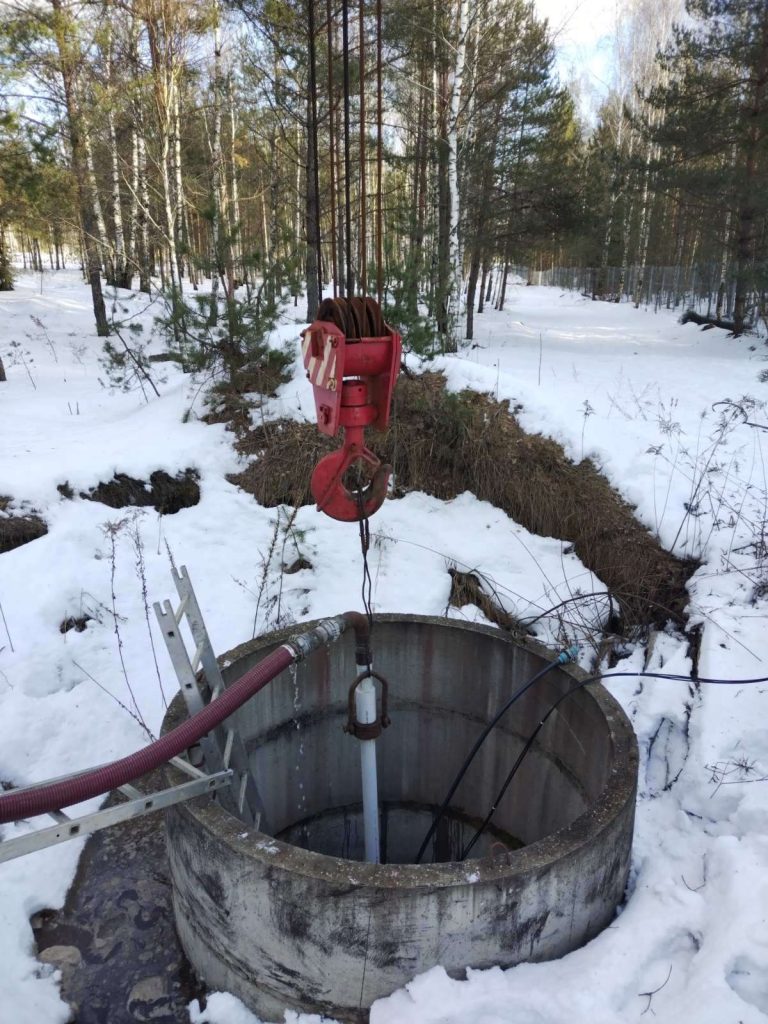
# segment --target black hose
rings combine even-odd
[[[527,740],[505,780],[485,818],[461,854],[460,860],[465,860],[490,823],[500,802],[530,749],[549,718],[564,700],[582,687],[596,681],[622,677],[647,677],[712,685],[749,685],[768,682],[768,677],[761,677],[737,680],[701,677],[697,678],[674,674],[650,672],[618,672],[605,675],[597,674],[580,681],[560,696],[549,708]],[[512,699],[513,704],[518,698],[517,694]]]
[[[567,663],[574,657],[574,648],[561,653],[556,660],[548,664],[512,695],[486,726],[476,741],[459,770],[428,831],[422,843],[416,856],[415,863],[420,863],[428,844],[445,813],[453,796],[480,748],[489,734],[510,707],[528,691],[536,682],[553,669]]]

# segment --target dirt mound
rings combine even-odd
[[[0,497],[0,553],[4,553],[45,535],[48,531],[46,523],[38,516],[32,513],[28,514],[19,514],[6,511],[11,503],[11,499],[6,497]]]
[[[100,483],[86,492],[80,492],[80,498],[100,502],[112,508],[153,506],[158,512],[168,515],[198,504],[200,499],[199,476],[196,470],[187,469],[173,477],[161,469],[150,474],[149,482],[131,477],[125,474],[116,474],[111,481]],[[67,483],[57,486],[63,497],[72,498],[75,493]]]
[[[386,436],[371,438],[371,446],[384,461],[393,463],[398,494],[417,489],[447,500],[466,490],[500,508],[533,533],[570,540],[582,562],[606,584],[620,604],[625,625],[662,624],[670,618],[680,623],[687,598],[685,583],[697,566],[680,560],[665,551],[633,515],[633,511],[588,459],[574,465],[557,443],[545,437],[525,433],[506,404],[469,390],[459,394],[446,392],[442,376],[429,373],[412,379],[401,378],[397,386],[391,426]],[[257,456],[242,474],[229,478],[267,506],[308,503],[310,474],[320,456],[338,446],[338,441],[320,436],[314,425],[285,421],[264,425],[241,435],[237,446],[242,453]]]

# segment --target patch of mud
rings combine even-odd
[[[74,629],[77,632],[85,632],[88,622],[93,621],[92,616],[85,614],[78,616],[66,616],[59,625],[59,632],[64,634]]]
[[[152,814],[95,834],[89,839],[79,863],[77,873],[62,910],[39,913],[32,920],[40,961],[61,970],[61,996],[72,1008],[72,1019],[79,1024],[130,1024],[146,1020],[158,1024],[189,1024],[188,1002],[203,995],[203,989],[182,951],[175,931],[162,814]],[[160,775],[152,779],[157,788],[165,787]]]
[[[0,553],[7,552],[47,534],[48,528],[44,520],[34,513],[21,514],[9,510],[12,499],[5,497],[0,497]]]
[[[161,469],[150,474],[149,482],[118,473],[110,481],[100,483],[86,492],[80,492],[80,497],[87,500],[97,501],[115,509],[129,507],[153,507],[160,513],[169,515],[198,504],[200,499],[199,474],[195,470],[189,468],[173,477]],[[74,498],[74,492],[67,482],[58,486],[59,493],[66,498]]]

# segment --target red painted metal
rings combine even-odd
[[[324,457],[313,471],[311,489],[319,510],[340,521],[357,521],[376,512],[384,501],[392,467],[382,463],[364,443],[364,429],[369,426],[381,432],[388,425],[392,397],[401,357],[401,336],[384,323],[377,305],[371,299],[361,300],[352,299],[348,303],[343,300],[325,300],[319,311],[319,318],[303,332],[302,352],[307,375],[313,386],[319,431],[333,437],[343,428],[344,443],[341,449]],[[348,489],[343,477],[355,465],[368,476],[361,493]],[[375,327],[384,332],[376,336],[350,337],[341,326],[359,330],[362,318],[363,330]]]

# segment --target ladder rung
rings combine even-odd
[[[239,794],[237,803],[239,812],[242,813],[244,805],[248,778],[248,772],[247,770],[241,775]]]
[[[186,595],[181,601],[174,615],[175,620],[178,626],[186,610],[188,602],[188,598]]]
[[[234,730],[231,729],[227,731],[225,747],[223,755],[223,766],[225,769],[229,768],[232,749],[234,738]]]
[[[137,788],[128,783],[118,787],[120,792],[130,799],[133,800],[141,800],[145,794],[141,793]]]
[[[207,773],[204,771],[193,765],[187,760],[180,757],[174,757],[169,762],[175,767],[195,779],[207,777]]]
[[[192,662],[192,671],[197,672],[200,664],[205,642],[201,641],[197,646],[195,652]]]

